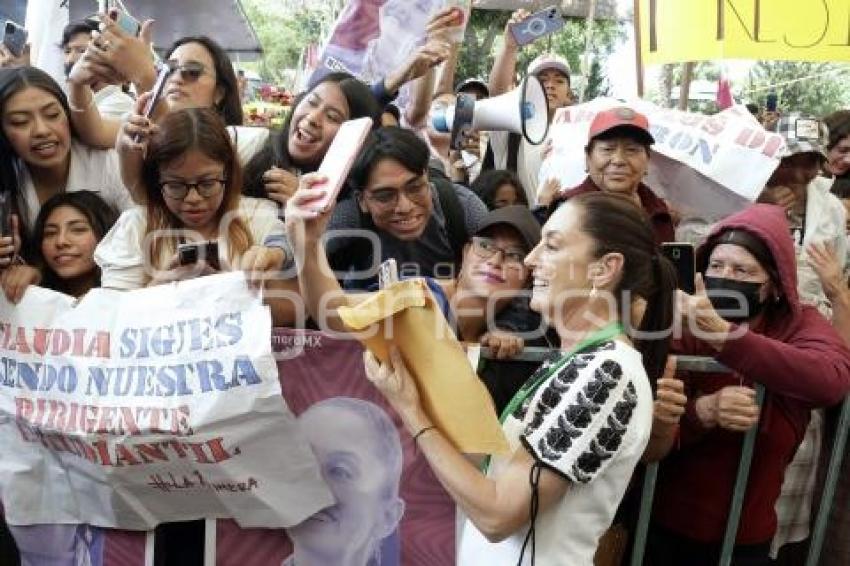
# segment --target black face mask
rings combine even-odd
[[[707,294],[712,305],[721,317],[730,322],[741,322],[755,317],[762,311],[765,304],[760,298],[760,291],[763,283],[741,281],[725,278],[704,276],[704,281]],[[729,313],[742,313],[740,314],[727,314]]]

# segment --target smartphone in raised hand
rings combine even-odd
[[[532,14],[523,20],[509,26],[510,31],[519,46],[524,46],[563,28],[565,23],[558,6],[552,6]]]
[[[10,20],[5,21],[2,43],[10,53],[16,57],[20,57],[22,55],[28,39],[28,33],[26,29]]]
[[[661,243],[661,250],[662,254],[669,259],[676,269],[678,284],[678,288],[689,294],[695,294],[695,252],[693,244],[684,242],[673,242],[671,243]]]
[[[329,147],[317,172],[327,177],[327,181],[314,187],[326,190],[326,194],[316,206],[322,210],[327,210],[335,201],[365,140],[373,126],[373,120],[367,116],[359,119],[349,120],[341,125]]]

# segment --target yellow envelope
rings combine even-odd
[[[421,279],[409,279],[394,284],[380,291],[356,306],[339,308],[339,312],[344,324],[357,333],[361,343],[383,362],[388,361],[390,344],[395,344],[416,381],[423,408],[438,428],[461,452],[477,454],[507,454],[509,448],[488,392],[471,367],[462,347],[442,313],[426,282]]]

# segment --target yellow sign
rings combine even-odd
[[[850,62],[850,0],[639,0],[640,47],[644,64],[650,64],[717,59],[751,59]]]

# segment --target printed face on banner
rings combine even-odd
[[[216,553],[218,566],[303,566],[429,566],[455,563],[456,506],[442,487],[396,415],[365,375],[362,347],[356,341],[335,339],[317,332],[275,329],[272,341],[275,350],[286,355],[277,361],[284,399],[298,417],[297,422],[318,460],[322,475],[331,491],[335,502],[301,523],[286,530],[241,529],[232,521],[218,521],[216,531]]]
[[[314,404],[299,417],[299,425],[315,453],[323,475],[337,502],[287,532],[294,543],[294,562],[317,565],[326,564],[365,565],[380,555],[381,541],[394,532],[403,514],[404,504],[398,495],[402,464],[402,451],[398,431],[381,407],[364,400],[344,397],[336,397]],[[351,439],[357,439],[356,446]]]

